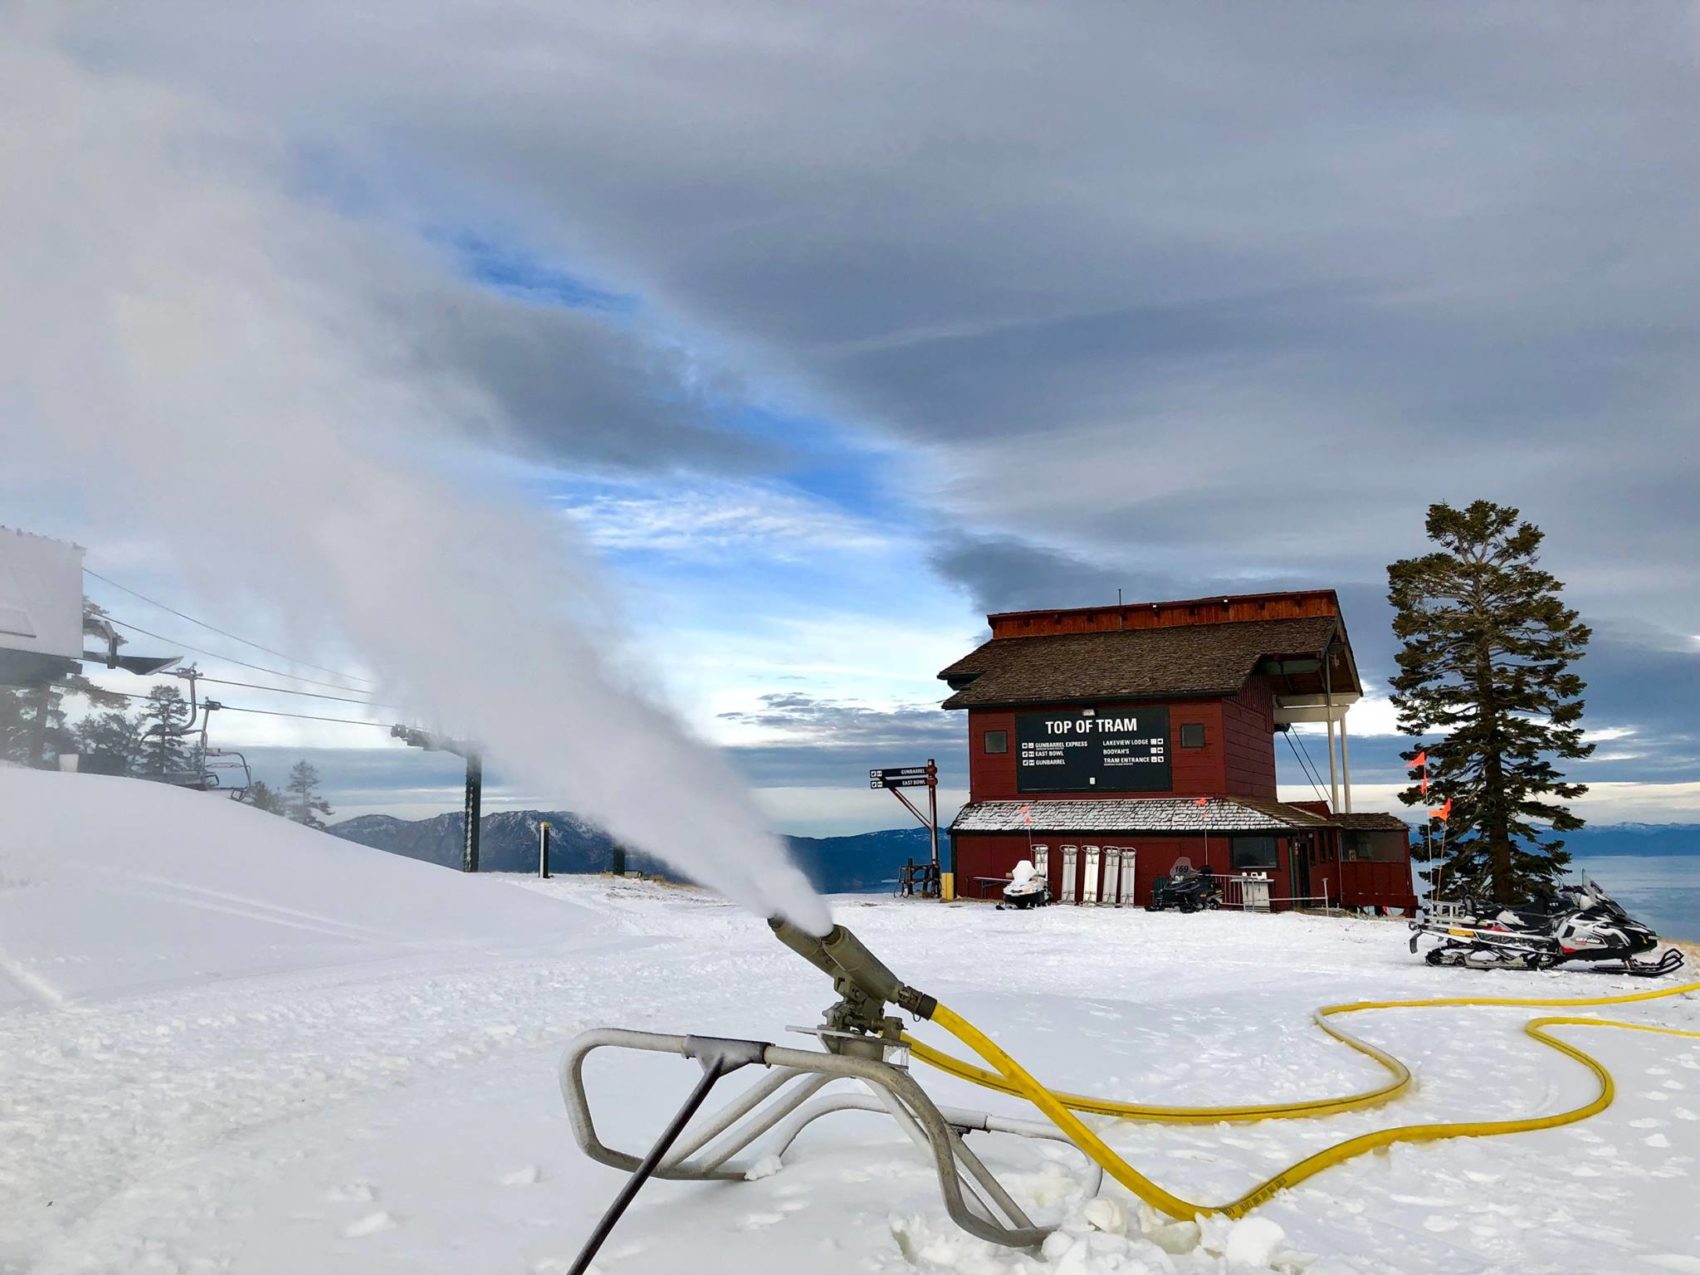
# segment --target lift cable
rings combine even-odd
[[[1292,737],[1294,732],[1288,729],[1284,734],[1295,759],[1299,762],[1302,772],[1312,787],[1319,800],[1327,800],[1320,786],[1312,764],[1308,756],[1308,750],[1302,755],[1294,744]],[[1301,737],[1300,746],[1304,743]]]
[[[130,631],[154,638],[197,654],[259,672],[305,683],[343,691],[354,689],[338,683],[333,683],[251,663],[225,655],[188,644],[109,615],[110,622]]]
[[[1304,737],[1301,733],[1298,737],[1298,747],[1302,754],[1304,763],[1310,774],[1313,788],[1317,793],[1319,799],[1326,799],[1320,770],[1316,762],[1310,757]]]
[[[224,704],[220,701],[220,710],[324,722],[369,726],[389,730],[390,724],[362,719],[351,719],[295,713],[277,710],[269,710]]]
[[[1323,796],[1323,779],[1316,769],[1316,762],[1311,761],[1311,750],[1306,746],[1303,754],[1292,744],[1292,731],[1287,731],[1287,746],[1299,763],[1300,770],[1304,770],[1304,776],[1317,796]],[[1304,738],[1300,738],[1298,746],[1304,746]]]
[[[113,580],[84,566],[85,574],[149,604],[205,629],[263,652],[289,661],[295,664],[331,674],[349,681],[371,684],[369,679],[298,659],[285,653],[252,641],[196,618]]]
[[[196,674],[197,680],[206,683],[260,690],[264,692],[381,707],[395,707],[365,698],[332,695],[319,692],[290,689],[219,678]],[[189,672],[172,670],[170,675],[180,677],[189,677]]]
[[[391,728],[388,723],[372,721],[367,719],[351,719],[274,710],[268,710],[227,704],[221,701],[215,701],[217,705],[216,711],[228,711],[325,722],[366,726],[387,730]],[[149,700],[151,696],[129,692],[113,691],[103,693],[116,695],[129,700]]]

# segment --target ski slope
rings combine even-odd
[[[555,1083],[561,1046],[582,1027],[603,1024],[786,1040],[785,1025],[813,1023],[832,996],[822,976],[777,946],[759,920],[701,893],[594,878],[473,878],[326,837],[216,798],[121,780],[0,770],[0,1271],[562,1272],[621,1180],[576,1151]],[[986,1140],[978,1148],[1040,1219],[1065,1224],[1041,1254],[995,1249],[958,1232],[945,1217],[929,1167],[884,1117],[847,1113],[813,1125],[774,1174],[735,1184],[652,1183],[613,1235],[597,1267],[610,1275],[737,1271],[1047,1273],[1143,1272],[1699,1271],[1700,1042],[1582,1029],[1570,1036],[1612,1067],[1620,1092],[1611,1109],[1580,1126],[1506,1138],[1397,1147],[1328,1171],[1238,1223],[1164,1224],[1107,1185],[1114,1208],[1085,1208],[1079,1155],[1047,1144]],[[977,1021],[1050,1085],[1178,1105],[1304,1097],[1363,1088],[1381,1073],[1310,1027],[1310,1008],[1334,1000],[1451,995],[1599,995],[1616,981],[1591,973],[1485,974],[1431,969],[1409,955],[1398,923],[1056,908],[1016,915],[984,907],[839,897],[834,911],[898,972]],[[1477,1008],[1357,1014],[1351,1028],[1414,1066],[1416,1090],[1389,1108],[1310,1121],[1176,1127],[1101,1124],[1113,1145],[1154,1179],[1192,1198],[1225,1199],[1298,1156],[1360,1131],[1413,1120],[1491,1118],[1564,1109],[1592,1093],[1587,1073],[1522,1036],[1527,1010]],[[587,1070],[601,1130],[613,1145],[641,1146],[696,1078],[692,1063],[598,1055]],[[1613,1008],[1612,1017],[1700,1029],[1700,1004],[1687,999]],[[939,1101],[1024,1114],[1021,1103],[919,1072]]]

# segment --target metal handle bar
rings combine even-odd
[[[1055,1131],[974,1111],[941,1111],[905,1070],[875,1059],[796,1049],[755,1041],[715,1041],[715,1047],[737,1046],[741,1065],[751,1061],[776,1070],[720,1110],[672,1154],[654,1158],[653,1176],[676,1180],[734,1180],[743,1178],[749,1166],[728,1162],[782,1121],[787,1121],[778,1137],[781,1155],[807,1123],[835,1110],[886,1110],[912,1124],[911,1133],[932,1155],[945,1208],[955,1223],[976,1237],[1008,1247],[1038,1246],[1054,1228],[1034,1226],[961,1139],[960,1132],[982,1130],[1056,1139]],[[587,1030],[569,1043],[561,1063],[560,1085],[575,1141],[592,1160],[634,1173],[646,1166],[641,1158],[607,1146],[597,1134],[584,1085],[583,1062],[596,1049],[617,1048],[701,1058],[702,1038],[609,1028]],[[873,1104],[839,1102],[837,1096],[798,1110],[824,1085],[840,1079],[858,1081],[876,1091]],[[1000,1221],[979,1193],[964,1192],[963,1167],[1009,1221]],[[725,1146],[710,1147],[721,1135],[727,1135]],[[757,1108],[771,1099],[771,1106],[757,1114]],[[795,1081],[800,1082],[788,1093],[780,1093]],[[755,1113],[742,1128],[733,1128]]]

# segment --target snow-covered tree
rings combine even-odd
[[[326,827],[325,821],[317,816],[334,814],[328,802],[319,795],[321,780],[316,768],[302,759],[292,768],[286,788],[288,817],[297,822],[316,829]]]

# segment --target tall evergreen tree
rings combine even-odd
[[[1423,556],[1395,562],[1388,569],[1395,636],[1402,640],[1392,698],[1403,734],[1441,736],[1427,746],[1429,792],[1414,784],[1399,795],[1407,805],[1451,806],[1443,831],[1446,853],[1441,867],[1424,875],[1439,880],[1442,895],[1488,891],[1496,901],[1511,902],[1560,875],[1569,859],[1557,834],[1579,829],[1583,821],[1564,804],[1584,794],[1584,785],[1566,782],[1552,759],[1577,760],[1593,752],[1580,728],[1585,684],[1570,666],[1584,651],[1591,633],[1561,599],[1562,583],[1537,565],[1543,533],[1514,509],[1478,500],[1462,511],[1440,502],[1427,511],[1427,536],[1438,548]]]
[[[327,825],[318,815],[329,815],[334,813],[328,802],[319,795],[320,777],[315,767],[301,759],[292,769],[286,786],[288,817],[297,822],[313,828],[322,828]]]
[[[39,703],[34,691],[0,687],[0,760],[26,765],[38,764],[34,753],[34,722]]]
[[[28,688],[7,688],[0,691],[0,758],[31,767],[53,767],[58,754],[73,750],[75,736],[67,724],[63,701],[64,689],[53,684]]]
[[[148,777],[159,779],[184,775],[192,766],[191,749],[186,736],[172,733],[191,723],[192,714],[178,687],[170,683],[160,683],[152,687],[139,713],[144,737],[144,750],[141,772]]]

